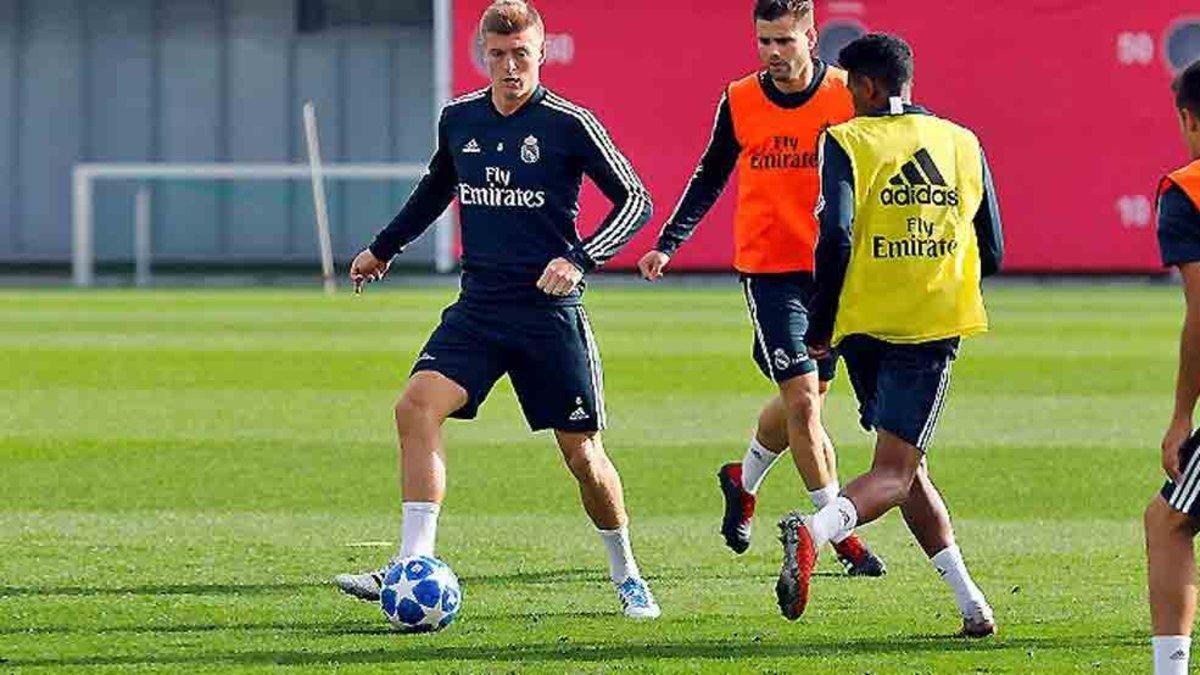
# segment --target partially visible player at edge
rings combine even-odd
[[[1146,509],[1144,521],[1148,561],[1149,602],[1151,611],[1153,659],[1155,675],[1186,674],[1189,666],[1192,628],[1196,609],[1196,573],[1193,539],[1200,529],[1200,451],[1200,432],[1193,433],[1193,415],[1200,392],[1200,61],[1185,69],[1174,82],[1175,105],[1191,163],[1163,178],[1158,189],[1157,233],[1163,265],[1179,268],[1187,307],[1181,337],[1173,416],[1161,443],[1163,469],[1167,475],[1167,483]]]
[[[809,518],[793,513],[779,522],[785,551],[776,594],[783,616],[794,620],[804,612],[818,552],[824,543],[899,507],[911,532],[953,593],[963,622],[961,634],[973,638],[995,632],[992,608],[969,575],[956,542],[947,509],[927,470],[926,454],[945,401],[951,366],[961,339],[988,329],[980,279],[999,270],[1002,257],[1002,236],[996,195],[980,143],[971,131],[933,115],[911,101],[913,58],[908,44],[893,35],[871,34],[853,41],[840,52],[839,63],[847,69],[857,117],[827,130],[821,141],[821,178],[820,233],[816,253],[816,290],[807,340],[814,359],[838,347],[860,405],[862,426],[877,433],[871,471],[848,483],[838,498]]]
[[[839,494],[835,450],[821,423],[821,402],[835,373],[836,356],[830,355],[816,361],[808,357],[803,340],[809,316],[805,305],[812,288],[813,253],[817,230],[814,208],[819,190],[815,145],[821,129],[852,118],[853,106],[843,72],[812,57],[816,39],[814,9],[811,0],[756,0],[753,15],[762,69],[728,85],[719,100],[711,139],[677,207],[665,225],[654,250],[643,255],[638,267],[648,281],[660,278],[672,255],[688,238],[718,198],[735,168],[738,172],[738,200],[735,218],[735,268],[739,271],[754,330],[753,357],[763,374],[778,384],[779,392],[762,410],[743,461],[722,466],[717,475],[726,503],[721,531],[728,547],[740,554],[749,547],[757,491],[769,469],[789,447],[815,508],[821,508]],[[832,540],[835,551],[850,575],[881,576],[886,568],[851,532]]]
[[[425,176],[397,216],[353,262],[351,276],[356,285],[383,277],[393,256],[424,231],[456,196],[461,209],[463,256],[462,291],[420,353],[407,386],[394,409],[400,445],[403,503],[402,537],[397,558],[433,554],[437,519],[445,491],[445,456],[441,428],[447,418],[472,419],[496,380],[508,373],[531,430],[553,429],[564,459],[579,485],[583,506],[598,530],[610,564],[610,576],[627,617],[653,619],[661,613],[632,555],[620,477],[604,451],[599,432],[605,425],[601,360],[582,301],[583,275],[608,260],[650,219],[651,203],[641,181],[594,115],[539,84],[545,33],[539,13],[523,0],[498,0],[484,11],[478,30],[492,86],[448,102],[439,119],[438,145]],[[575,227],[582,175],[588,175],[614,206],[595,233],[581,241]],[[375,601],[387,566],[374,572],[340,575],[335,581],[348,594]]]

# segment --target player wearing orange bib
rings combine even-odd
[[[793,0],[757,0],[754,11],[758,53],[764,69],[729,84],[719,102],[711,140],[676,209],[664,227],[655,248],[640,259],[639,268],[646,280],[658,280],[676,249],[684,243],[719,196],[730,176],[737,170],[734,265],[740,276],[754,330],[753,357],[762,372],[779,386],[779,393],[764,406],[743,461],[724,465],[718,475],[726,506],[721,531],[729,548],[740,554],[748,548],[757,492],[766,473],[788,448],[817,509],[836,499],[839,491],[834,448],[821,424],[821,400],[835,374],[836,355],[815,362],[809,357],[803,340],[809,322],[806,306],[813,284],[814,251],[818,226],[814,213],[820,189],[816,146],[821,130],[852,118],[854,111],[844,72],[813,58],[816,34],[812,1]],[[881,576],[885,566],[851,532],[831,543],[851,575]]]
[[[1200,528],[1200,432],[1194,429],[1194,413],[1200,394],[1200,61],[1186,68],[1174,83],[1176,110],[1191,162],[1162,179],[1158,193],[1157,234],[1163,265],[1177,268],[1183,283],[1186,309],[1180,344],[1173,415],[1161,443],[1162,464],[1168,480],[1146,510],[1144,515],[1154,670],[1155,675],[1172,675],[1188,673],[1197,590],[1194,539]]]

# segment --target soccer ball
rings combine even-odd
[[[385,576],[380,597],[380,603],[383,614],[393,626],[404,632],[431,632],[440,630],[450,624],[457,614],[461,603],[461,591],[457,577],[447,564],[435,558],[426,556],[413,556],[401,560],[391,567]]]

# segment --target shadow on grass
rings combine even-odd
[[[289,592],[319,588],[334,589],[332,582],[314,581],[291,581],[285,582],[250,584],[152,584],[108,587],[96,586],[47,585],[35,586],[0,586],[0,597],[55,596],[167,595],[244,595]],[[608,577],[597,568],[572,569],[460,577],[463,584],[485,586],[519,583],[549,583],[607,581]],[[667,574],[657,578],[672,578],[678,575]]]
[[[0,598],[59,596],[180,595],[247,595],[291,592],[322,588],[333,589],[332,584],[324,581],[290,581],[284,582],[249,584],[152,584],[108,587],[100,586],[45,585],[39,586],[0,586]],[[504,574],[465,576],[460,578],[464,586],[491,586],[495,585],[585,582],[608,582],[608,577],[597,567],[521,572]],[[728,575],[697,576],[691,568],[670,568],[661,571],[649,577],[651,581],[683,581],[692,582],[702,579],[728,579]],[[849,578],[844,574],[829,572],[816,572],[815,577]],[[751,577],[738,575],[743,580]]]
[[[446,661],[451,662],[582,662],[591,663],[630,660],[668,660],[691,659],[714,660],[802,657],[809,658],[902,654],[908,659],[920,658],[922,654],[1067,649],[1079,649],[1081,640],[1071,637],[1023,638],[974,641],[942,636],[916,636],[885,638],[798,640],[793,644],[763,644],[750,641],[716,640],[638,645],[617,645],[598,643],[546,642],[505,646],[435,646],[428,636],[407,642],[400,636],[392,647],[349,651],[282,650],[278,651],[214,652],[209,654],[93,656],[60,658],[9,659],[6,666],[123,666],[228,665],[251,667],[269,665],[341,665]],[[1089,648],[1142,645],[1140,634],[1088,641]]]
[[[555,570],[459,576],[464,586],[475,585],[479,586],[502,585],[513,583],[526,583],[530,584],[576,582],[608,582],[608,576],[602,568],[591,567]],[[694,567],[658,568],[653,569],[647,576],[651,583],[663,581],[668,582],[680,581],[691,582],[699,580],[722,580],[735,579],[744,581],[759,578],[774,581],[776,575],[720,574],[697,574]],[[844,573],[821,571],[813,573],[813,577],[821,577],[851,579]]]
[[[0,598],[32,596],[101,596],[124,595],[231,595],[287,592],[328,586],[327,583],[311,582],[288,582],[253,584],[154,584],[112,587],[55,585],[39,586],[0,586]]]
[[[193,633],[258,631],[328,635],[379,635],[398,634],[379,617],[379,621],[349,623],[343,618],[317,622],[297,622],[275,621],[219,623],[178,623],[166,625],[142,624],[144,625],[91,628],[68,625],[29,627],[0,627],[0,635],[20,636],[25,635],[88,635],[159,634],[164,635]],[[524,621],[536,623],[541,620],[560,619],[586,619],[621,618],[619,608],[607,611],[597,610],[588,611],[506,612],[498,614],[471,612],[471,621]]]
[[[364,634],[393,632],[382,622],[347,625],[344,620],[325,622],[285,622],[279,621],[216,623],[178,623],[166,625],[149,624],[98,628],[89,628],[66,625],[23,628],[17,627],[0,628],[0,635],[44,635],[67,634],[90,635],[153,634],[179,634],[236,631],[260,631],[338,634]]]
[[[476,585],[480,586],[503,585],[513,583],[558,583],[580,581],[592,581],[607,580],[607,575],[602,574],[602,570],[596,567],[530,571],[497,574],[465,575],[459,577],[461,583],[465,586]]]

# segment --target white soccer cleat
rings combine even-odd
[[[390,562],[377,570],[355,574],[340,574],[334,578],[334,583],[345,593],[359,599],[374,602],[379,601],[383,585],[383,579],[395,561]]]
[[[986,602],[982,604],[972,603],[971,609],[963,614],[963,627],[959,633],[960,637],[975,638],[987,637],[995,634],[997,630],[992,608]]]
[[[648,584],[639,577],[629,577],[615,587],[626,617],[637,620],[648,620],[658,618],[661,614],[661,610],[649,588]]]

